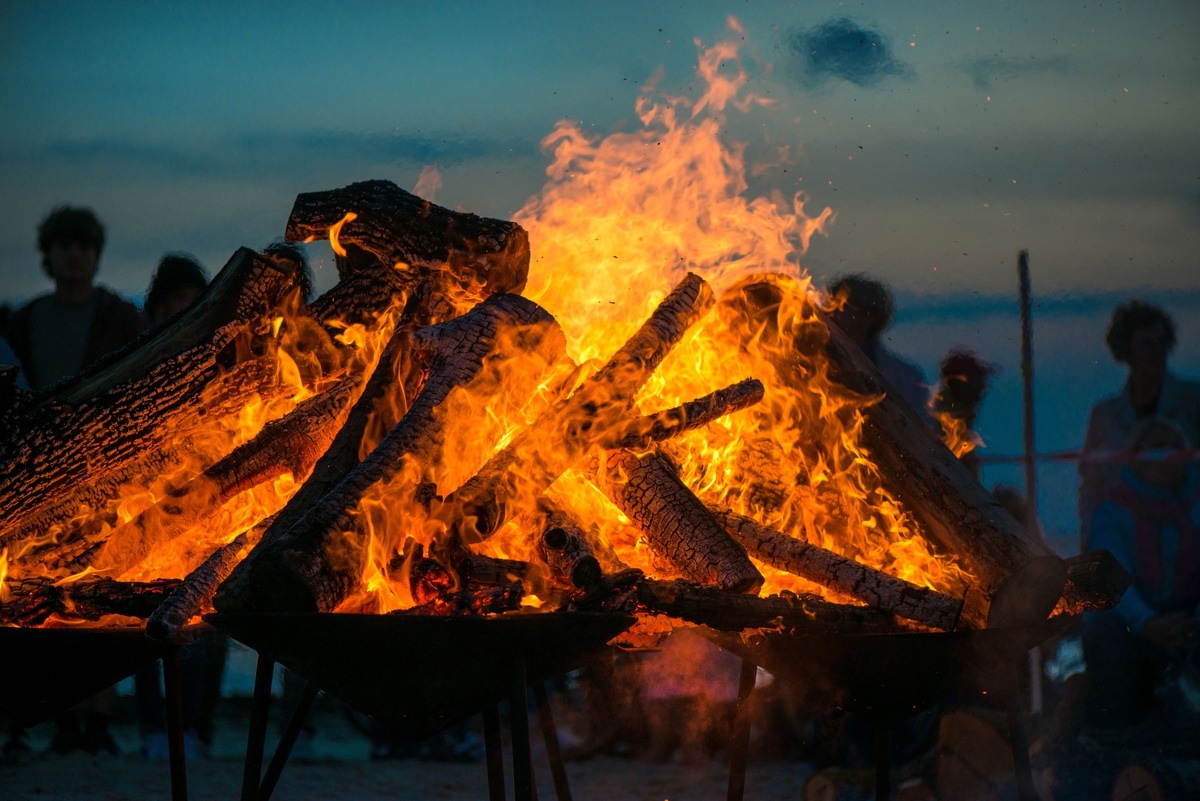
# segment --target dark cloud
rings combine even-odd
[[[999,82],[1011,80],[1029,75],[1040,75],[1053,74],[1064,75],[1070,73],[1073,67],[1070,59],[1064,56],[1057,56],[1046,58],[1031,57],[1023,59],[1007,58],[995,56],[970,59],[963,62],[963,67],[977,88],[988,89]]]
[[[844,17],[830,20],[812,28],[793,32],[788,45],[799,61],[800,76],[806,83],[815,84],[830,79],[840,79],[862,86],[874,86],[889,77],[905,75],[907,67],[892,55],[891,49],[881,32],[861,26],[852,20]]]

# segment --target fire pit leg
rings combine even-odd
[[[757,673],[757,664],[743,657],[739,677],[739,684],[730,754],[730,769],[727,796],[727,801],[742,801],[745,789],[749,742],[751,730],[751,707],[750,698],[755,685]]]
[[[257,801],[259,791],[268,720],[268,710],[275,662],[261,653],[258,658],[256,669],[253,700],[244,769],[241,801]]]
[[[555,789],[557,801],[573,801],[563,759],[556,727],[550,705],[545,683],[539,682],[534,684],[533,689],[539,717],[539,724],[542,731]]]
[[[889,723],[880,719],[876,724],[875,733],[876,761],[875,794],[876,801],[887,801],[890,797],[891,767],[890,760],[890,741],[891,727]]]
[[[1039,797],[1034,786],[1028,742],[1022,717],[1020,695],[1014,682],[1008,694],[1007,707],[1008,728],[1013,752],[1015,777],[1020,801],[1036,801]]]
[[[517,801],[534,801],[535,797],[527,704],[526,681],[526,671],[524,661],[518,657],[511,665],[510,684],[510,720],[511,746],[514,780],[514,796]]]
[[[502,743],[498,705],[490,705],[483,710],[483,721],[487,772],[488,776],[489,801],[505,801],[505,787]]]
[[[302,729],[318,693],[318,687],[311,682],[306,682],[298,703],[283,733],[260,784],[257,801],[268,801],[271,796],[296,741]]]
[[[180,670],[178,648],[172,647],[162,657],[167,713],[169,764],[171,779],[171,801],[187,801],[188,795],[187,786],[181,675]]]

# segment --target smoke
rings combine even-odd
[[[849,18],[844,17],[830,20],[811,28],[791,33],[789,47],[799,61],[800,78],[806,83],[815,85],[831,79],[840,79],[865,87],[877,85],[888,77],[905,75],[907,67],[892,55],[891,48],[881,33],[859,25]]]

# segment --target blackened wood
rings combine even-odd
[[[6,602],[0,605],[0,624],[35,626],[42,623],[54,613],[77,619],[94,620],[112,614],[143,618],[147,618],[179,583],[177,579],[159,579],[148,582],[120,582],[106,577],[86,577],[70,582],[59,584],[54,579],[44,578],[5,579]]]
[[[372,429],[390,430],[407,408],[407,398],[418,390],[425,377],[411,359],[411,331],[398,330],[390,338],[364,389],[329,447],[318,462],[309,478],[276,516],[258,542],[220,585],[213,597],[214,607],[221,612],[256,611],[249,579],[257,556],[268,549],[331,491],[360,460],[360,447]]]
[[[284,417],[268,422],[258,435],[209,467],[198,477],[108,534],[90,565],[117,576],[140,563],[155,547],[176,537],[215,514],[235,496],[289,472],[298,485],[304,482],[339,430],[363,386],[363,378],[354,374],[343,379],[328,390],[304,401]]]
[[[493,294],[520,292],[526,281],[529,263],[528,234],[516,223],[449,210],[412,194],[385,180],[370,180],[338,189],[297,195],[285,232],[289,242],[325,238],[338,224],[337,239],[349,256],[339,262],[340,283],[313,305],[320,317],[350,303],[360,310],[384,308],[419,284],[458,288],[452,295],[480,299]],[[431,273],[443,275],[428,283]]]
[[[638,526],[651,550],[666,558],[677,567],[684,578],[736,592],[756,592],[763,580],[742,546],[733,539],[707,508],[680,479],[671,463],[657,451],[643,453],[621,450],[606,452],[602,473],[596,476],[597,486]]]
[[[418,332],[417,345],[431,353],[428,379],[404,416],[376,448],[293,526],[289,532],[260,554],[253,569],[252,590],[256,604],[278,611],[333,610],[358,583],[367,538],[355,513],[366,491],[397,476],[405,463],[411,461],[426,476],[440,463],[447,422],[436,412],[453,390],[468,388],[479,375],[492,380],[506,359],[535,359],[548,366],[562,355],[566,338],[549,314],[532,302],[515,295],[495,295],[464,316]],[[533,388],[517,380],[507,380],[487,390],[515,398],[527,395]],[[411,496],[417,486],[389,488]]]
[[[214,551],[202,564],[186,576],[180,584],[150,615],[146,627],[147,636],[160,641],[171,641],[179,635],[190,620],[211,605],[212,598],[220,584],[226,579],[250,548],[259,541],[263,533],[275,519],[273,515]]]
[[[243,318],[226,323],[206,342],[151,364],[139,363],[139,369],[126,380],[75,404],[61,405],[52,397],[29,410],[14,439],[0,446],[0,541],[7,542],[11,532],[28,516],[78,489],[134,462],[167,443],[168,437],[183,438],[192,428],[242,408],[253,394],[269,400],[284,390],[277,377],[273,352],[277,345],[264,318],[295,285],[296,275],[246,250],[234,258],[254,262],[245,283],[239,285],[246,303],[235,304]]]
[[[461,583],[465,586],[473,588],[482,585],[506,585],[524,580],[530,572],[531,567],[530,563],[517,560],[492,557],[470,553],[459,560],[457,567]]]
[[[787,592],[765,598],[729,592],[684,581],[671,582],[643,579],[636,584],[636,599],[639,609],[648,613],[665,615],[724,631],[738,631],[749,628],[765,628],[800,631],[831,631],[841,633],[895,632],[900,629],[893,616],[868,607],[833,604],[814,595],[800,595]]]
[[[1074,614],[1111,609],[1118,603],[1132,581],[1132,577],[1108,550],[1099,550],[1077,555],[1066,560],[1068,578],[1059,605],[1055,608],[1055,613]]]
[[[670,409],[636,418],[620,426],[605,437],[601,444],[606,449],[643,447],[701,427],[712,421],[760,402],[764,394],[763,384],[756,379],[747,379],[738,383]]]
[[[587,379],[570,397],[560,401],[489,460],[478,473],[447,497],[438,515],[453,526],[454,535],[470,544],[487,538],[515,516],[528,509],[544,491],[624,418],[634,396],[680,338],[713,304],[713,296],[705,281],[690,273],[665,298],[641,327],[597,373]]]
[[[552,580],[560,586],[587,590],[599,584],[602,574],[600,563],[594,553],[584,526],[579,522],[563,507],[547,499],[542,499],[539,504],[538,524],[534,526],[534,531],[540,531],[537,552],[549,567]]]
[[[786,535],[760,523],[750,517],[731,511],[710,506],[710,511],[732,537],[763,563],[808,579],[820,585],[852,597],[872,607],[930,627],[949,631],[955,627],[962,608],[962,600],[908,582],[797,538]]]
[[[1005,620],[1011,625],[1045,618],[1054,607],[1065,585],[1066,569],[1046,569],[1057,556],[1039,539],[1028,532],[981,484],[898,394],[854,342],[830,322],[824,352],[829,357],[832,378],[860,395],[880,398],[862,409],[864,420],[862,443],[877,467],[881,482],[919,522],[933,544],[961,559],[978,582],[979,593],[970,592],[965,600],[969,616],[978,621],[992,614],[991,606],[1003,584],[1012,580],[1014,589],[1006,595],[1022,600],[1024,620]],[[1004,609],[998,609],[991,619],[1006,617]],[[1024,577],[1021,573],[1028,564],[1032,569]]]
[[[518,610],[525,591],[519,581],[504,585],[473,588],[448,593],[422,604],[406,609],[394,611],[388,614],[401,615],[419,615],[452,616],[494,614]]]

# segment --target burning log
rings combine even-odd
[[[250,586],[256,608],[295,611],[311,609],[329,612],[358,583],[364,542],[344,532],[360,533],[354,513],[368,489],[396,478],[406,464],[419,474],[406,490],[413,493],[425,474],[437,465],[444,443],[446,422],[437,411],[453,390],[467,388],[478,378],[493,382],[487,390],[519,397],[529,392],[525,380],[537,380],[537,375],[524,375],[516,380],[496,380],[501,363],[512,360],[514,345],[520,356],[546,367],[560,357],[566,340],[546,311],[518,295],[498,295],[489,299],[462,317],[418,332],[417,345],[429,352],[431,364],[428,380],[406,414],[378,446],[315,507],[309,510],[287,533],[258,556]]]
[[[688,431],[699,428],[715,420],[758,403],[762,400],[764,393],[762,382],[755,379],[748,379],[686,403],[681,406],[637,418],[619,426],[602,440],[601,445],[606,449],[635,449],[668,439]]]
[[[620,510],[638,525],[651,549],[677,566],[684,578],[705,583],[736,592],[756,592],[764,580],[748,557],[745,549],[732,538],[704,505],[682,481],[666,458],[656,451],[640,454],[623,450],[607,452],[603,476],[596,482]]]
[[[10,577],[4,582],[4,593],[9,600],[0,605],[0,624],[30,626],[39,625],[55,613],[87,620],[97,620],[108,615],[120,615],[147,618],[179,583],[177,579],[159,579],[149,582],[122,582],[107,578],[87,577],[72,582],[60,583],[53,579],[39,577],[14,579]]]
[[[794,290],[786,288],[791,279],[780,276],[762,276],[745,280],[722,298],[722,306],[739,322],[731,329],[740,347],[751,348],[749,343],[772,338],[780,355],[773,358],[781,382],[801,392],[809,378],[786,355],[793,352],[816,364],[827,362],[830,377],[852,396],[873,401],[862,406],[861,444],[866,456],[875,464],[882,486],[916,519],[933,546],[960,559],[978,584],[964,598],[963,622],[973,626],[1010,624],[1045,618],[1054,607],[1065,581],[1065,568],[1059,558],[1009,515],[891,387],[861,350],[835,326],[820,318],[826,324],[785,329],[777,317],[781,299]]]
[[[800,595],[787,592],[766,597],[737,594],[684,581],[671,582],[642,579],[636,583],[634,597],[640,610],[653,614],[665,615],[723,631],[737,631],[750,628],[765,628],[801,631],[872,632],[896,632],[898,626],[893,616],[869,607],[834,604],[814,595]]]
[[[415,388],[424,377],[413,377],[416,372],[410,358],[410,332],[396,332],[390,339],[365,387],[330,446],[318,462],[309,478],[276,516],[246,558],[233,569],[226,580],[219,585],[212,598],[217,609],[225,612],[250,611],[254,609],[250,578],[257,555],[268,550],[331,491],[360,460],[359,451],[365,435],[372,426],[388,431],[398,423],[405,405],[398,406],[390,401],[395,393],[407,396],[407,391],[395,392],[397,383],[404,384],[400,376],[407,376]]]
[[[825,353],[830,359],[835,379],[856,393],[881,399],[864,409],[863,443],[878,466],[880,477],[891,492],[918,519],[934,544],[962,558],[978,581],[979,597],[970,592],[965,602],[973,617],[985,616],[989,626],[1018,624],[1045,618],[1054,608],[1066,582],[1066,567],[1045,544],[1014,519],[896,393],[858,347],[831,323]]]
[[[924,625],[949,631],[955,627],[962,608],[962,601],[910,583],[807,542],[781,533],[759,523],[752,518],[727,510],[716,509],[710,506],[710,510],[727,532],[751,554],[763,562],[857,599],[875,608]]]
[[[360,376],[349,376],[330,389],[305,401],[285,417],[267,423],[258,436],[209,467],[201,475],[127,523],[111,531],[91,560],[91,566],[118,575],[140,563],[156,544],[173,538],[212,515],[236,495],[289,472],[298,485],[307,479],[314,465],[331,443],[363,385]]]
[[[199,567],[192,571],[150,615],[147,622],[146,634],[154,640],[167,641],[175,639],[191,619],[202,611],[210,602],[220,584],[228,577],[247,551],[255,545],[276,517],[272,516],[214,551]]]
[[[497,586],[478,587],[445,594],[411,608],[395,611],[389,614],[404,615],[423,615],[446,616],[496,614],[518,610],[524,594],[523,586],[518,582]]]
[[[346,314],[347,307],[355,309],[354,317],[385,310],[397,297],[407,297],[414,288],[429,300],[445,304],[438,287],[452,298],[481,298],[500,293],[518,293],[524,287],[529,265],[528,234],[516,223],[457,212],[435,205],[382,179],[352,184],[344,188],[298,195],[287,224],[286,237],[291,242],[327,237],[331,231],[348,256],[339,263],[339,284],[314,304],[314,311],[323,319],[332,314]],[[432,320],[446,317],[445,310]]]
[[[620,422],[639,389],[691,325],[711,307],[714,298],[705,281],[691,273],[679,283],[613,358],[568,398],[556,404],[534,424],[525,429],[474,476],[445,499],[439,514],[467,545],[487,538],[520,512],[519,502],[536,498]]]
[[[1066,560],[1068,578],[1060,601],[1055,613],[1076,615],[1084,612],[1110,610],[1122,596],[1133,578],[1108,550],[1101,550],[1077,555]]]
[[[16,433],[0,454],[0,544],[10,541],[12,533],[27,517],[164,446],[168,435],[179,437],[206,418],[225,415],[241,408],[254,393],[270,399],[279,389],[273,357],[258,355],[275,347],[268,330],[254,331],[254,327],[295,285],[296,273],[243,249],[225,267],[241,277],[241,282],[221,282],[236,298],[215,294],[206,296],[211,304],[232,306],[237,317],[219,328],[209,341],[162,358],[157,337],[132,343],[119,364],[103,361],[63,389],[35,402],[15,427]],[[92,386],[110,387],[85,399],[81,395]],[[164,339],[175,343],[174,327],[160,333]],[[111,436],[95,437],[97,431],[111,432]]]
[[[600,564],[594,553],[583,526],[574,519],[564,508],[544,498],[539,503],[542,514],[537,552],[549,568],[552,579],[560,586],[588,590],[598,585],[603,575]]]

